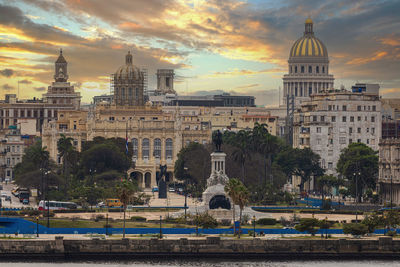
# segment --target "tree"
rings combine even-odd
[[[325,176],[318,177],[317,180],[317,186],[320,188],[322,200],[322,204],[325,200],[325,193],[327,193],[331,192],[332,187],[334,187],[337,183],[338,185],[338,180],[335,176],[331,175],[323,175]]]
[[[225,186],[224,190],[225,190],[226,193],[230,198],[233,203],[232,204],[232,213],[234,225],[234,233],[236,233],[235,224],[235,205],[237,201],[238,195],[237,197],[238,191],[237,187],[238,188],[240,186],[241,182],[236,178],[231,178]]]
[[[68,192],[70,181],[70,166],[72,162],[76,162],[77,160],[77,156],[76,151],[72,143],[74,139],[70,137],[66,137],[64,134],[60,134],[60,139],[58,139],[57,143],[57,147],[59,154],[59,155],[62,160],[62,175],[63,175],[66,182],[67,188],[66,192]]]
[[[384,224],[383,217],[375,213],[368,215],[366,215],[364,219],[361,223],[367,226],[368,232],[369,233],[374,233],[376,227],[380,226]]]
[[[239,218],[240,223],[242,220],[242,212],[249,199],[249,192],[247,188],[245,187],[241,181],[235,178],[231,178],[233,179],[230,179],[225,187],[225,191],[227,194],[231,199],[233,203],[233,221],[235,221],[235,205],[238,205],[240,209]],[[240,237],[240,228],[239,230],[239,239]]]
[[[346,148],[342,151],[339,160],[337,164],[337,171],[342,175],[347,178],[350,182],[350,191],[353,196],[357,199],[357,202],[361,202],[361,197],[363,194],[364,189],[368,189],[369,188],[374,189],[376,184],[376,180],[378,173],[378,159],[377,152],[373,150],[365,144],[361,143],[352,143]]]
[[[125,229],[126,211],[127,205],[130,203],[134,195],[138,190],[138,188],[137,184],[135,184],[126,180],[123,180],[120,185],[119,185],[117,190],[119,199],[123,205],[123,238],[125,238]]]
[[[246,160],[251,158],[251,154],[249,148],[248,140],[251,138],[249,138],[249,134],[247,131],[241,130],[236,135],[236,139],[234,145],[237,149],[232,153],[234,160],[240,164],[241,168],[242,175],[241,179],[244,184],[245,182],[246,177],[246,173],[245,166]]]
[[[318,219],[314,218],[302,218],[299,223],[295,227],[296,230],[300,232],[307,232],[313,236],[314,236],[318,229],[316,228],[319,226],[319,222]]]
[[[368,231],[368,227],[365,225],[361,223],[351,223],[347,224],[344,224],[343,227],[343,233],[346,234],[350,234],[354,236],[364,236]]]

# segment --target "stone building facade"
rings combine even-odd
[[[334,83],[334,79],[333,75],[329,74],[329,60],[327,48],[319,39],[315,37],[313,29],[313,22],[311,19],[307,19],[305,23],[305,30],[303,36],[294,43],[290,51],[288,63],[288,74],[285,74],[283,78],[283,86],[284,92],[283,99],[285,104],[287,96],[295,96],[296,107],[300,102],[308,100],[311,95],[317,93],[333,88]]]
[[[10,126],[15,126],[20,119],[36,119],[36,130],[40,135],[43,123],[52,120],[57,119],[59,110],[78,110],[80,107],[80,101],[81,97],[79,92],[75,92],[74,87],[68,81],[67,63],[61,50],[59,56],[55,63],[55,73],[54,77],[55,81],[48,87],[48,91],[43,95],[43,99],[19,100],[15,94],[10,94],[6,95],[5,100],[0,102],[0,129],[6,129]]]
[[[400,139],[396,138],[391,139],[382,139],[379,144],[379,176],[377,184],[378,189],[381,199],[384,204],[388,204],[392,201],[393,204],[400,205]]]
[[[301,104],[301,108],[295,113],[293,143],[294,147],[301,148],[308,147],[321,156],[321,167],[325,169],[327,174],[336,174],[336,167],[341,151],[351,143],[356,142],[363,142],[377,152],[380,136],[381,138],[381,104],[379,99],[379,95],[375,95],[360,93],[354,93],[343,90],[337,90],[335,91],[311,95],[311,100]],[[293,187],[296,188],[300,182],[298,178],[293,178]],[[310,181],[309,189],[313,189],[314,181]]]

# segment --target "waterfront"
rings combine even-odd
[[[275,267],[321,266],[328,267],[345,266],[352,267],[365,266],[363,267],[374,266],[400,266],[399,261],[379,260],[340,261],[334,260],[316,260],[294,261],[248,260],[245,259],[241,260],[213,259],[176,260],[170,259],[163,260],[149,260],[127,261],[105,261],[63,262],[0,262],[1,267],[48,267],[56,265],[60,267],[84,267],[105,266],[109,267],[128,266],[141,266],[145,267],[149,266],[153,267],[164,266],[198,266],[200,267],[205,266],[209,267],[220,266],[252,266]]]

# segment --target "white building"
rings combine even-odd
[[[379,148],[379,168],[378,189],[383,203],[387,204],[391,202],[391,200],[393,204],[400,205],[400,139],[396,138],[391,139],[385,139],[380,141]]]
[[[353,93],[345,90],[333,90],[329,92],[311,95],[311,100],[301,104],[301,108],[295,112],[293,141],[294,147],[303,148],[308,147],[321,156],[321,166],[325,169],[327,174],[336,174],[336,167],[341,151],[351,143],[356,142],[363,142],[377,152],[380,136],[381,138],[381,104],[378,94]],[[293,182],[295,186],[299,184],[299,180],[294,178]],[[313,181],[311,181],[311,189],[313,189]]]

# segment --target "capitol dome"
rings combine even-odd
[[[309,17],[305,23],[305,30],[304,35],[295,42],[292,47],[290,51],[290,58],[305,57],[328,57],[328,54],[326,46],[319,39],[314,36],[313,27],[313,22]]]
[[[129,50],[128,53],[126,56],[126,60],[125,64],[118,68],[115,74],[115,78],[118,79],[143,79],[143,74],[138,67],[134,66],[132,62],[133,57],[132,56]]]

